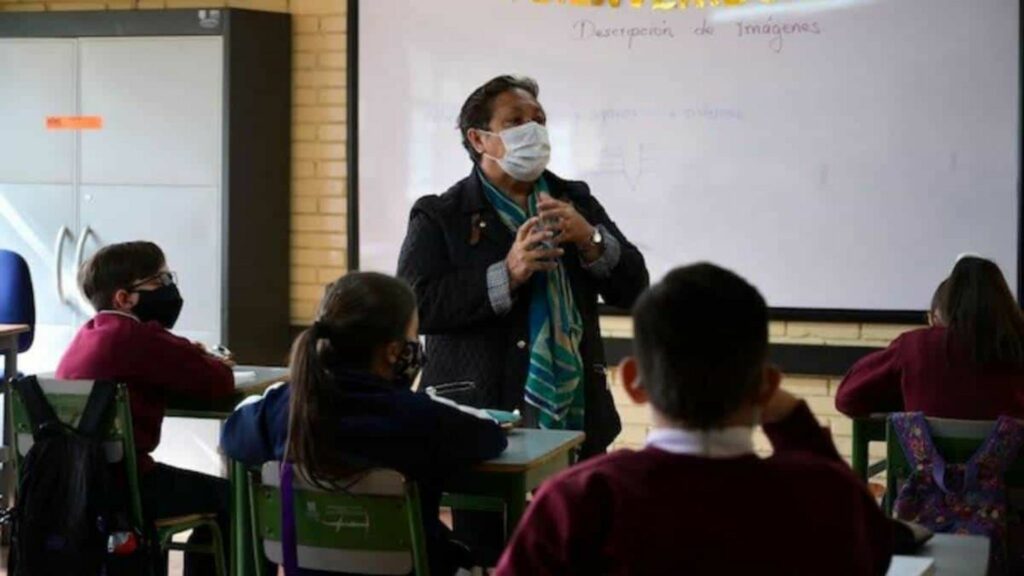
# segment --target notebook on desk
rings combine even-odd
[[[251,383],[256,381],[256,371],[241,371],[237,370],[233,372],[235,385]]]
[[[907,556],[901,556],[897,555],[893,556],[887,576],[929,576],[935,574],[935,563],[934,559],[929,557]]]

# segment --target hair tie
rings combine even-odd
[[[332,331],[328,325],[320,321],[315,321],[311,327],[312,333],[315,339],[324,339],[330,337]]]

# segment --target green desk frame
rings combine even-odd
[[[524,429],[515,429],[509,433],[509,446],[502,455],[455,476],[445,484],[446,494],[442,504],[461,509],[460,503],[472,499],[479,501],[500,501],[504,507],[506,538],[510,537],[525,512],[527,504],[526,495],[535,490],[547,479],[569,467],[574,461],[574,450],[583,443],[584,436],[583,432]]]

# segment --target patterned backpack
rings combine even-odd
[[[895,503],[896,518],[921,524],[939,533],[984,535],[991,538],[991,565],[993,574],[1003,573],[1006,565],[1007,500],[1003,475],[1014,459],[1024,439],[1024,426],[1012,418],[1000,417],[993,430],[966,463],[949,465],[934,447],[927,421],[921,412],[889,415],[889,419],[908,462],[910,474],[899,491]]]

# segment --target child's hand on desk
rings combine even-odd
[[[229,367],[233,367],[237,365],[233,359],[233,354],[225,348],[221,346],[217,346],[212,350],[202,343],[197,341],[193,341],[193,345],[200,349],[203,353],[220,361]]]

